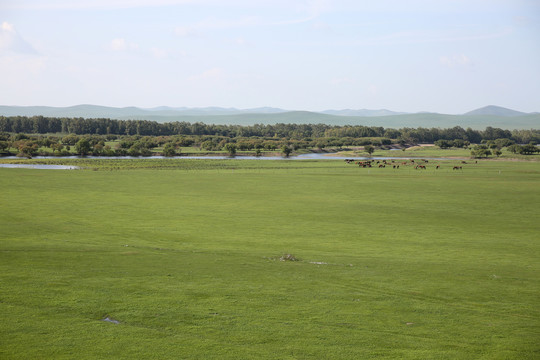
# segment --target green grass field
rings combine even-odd
[[[372,155],[374,157],[393,157],[416,158],[460,158],[467,159],[471,158],[471,149],[463,148],[454,148],[442,149],[434,145],[429,145],[425,144],[422,146],[415,146],[407,148],[404,150],[386,150],[377,148]],[[540,160],[540,154],[528,155],[515,154],[511,152],[506,148],[502,148],[502,153],[499,157],[491,155],[486,159],[497,160],[515,160],[538,161]],[[365,157],[369,155],[363,150],[353,150],[351,151],[340,151],[338,154],[345,157]]]
[[[75,164],[92,170],[66,170],[0,169],[0,314],[0,359],[378,359],[538,359],[540,355],[540,246],[539,242],[540,162],[483,161],[464,165],[462,172],[451,170],[456,161],[439,162],[443,168],[417,171],[410,166],[364,169],[336,161],[178,160],[167,159],[123,160],[49,159],[41,162]],[[293,254],[301,261],[279,261],[283,254]]]

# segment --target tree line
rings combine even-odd
[[[349,125],[344,126],[321,124],[283,124],[265,125],[261,124],[249,125],[222,125],[182,122],[159,123],[154,121],[140,120],[117,120],[105,118],[92,119],[78,118],[66,118],[35,116],[30,117],[22,116],[0,116],[0,132],[14,133],[43,134],[109,135],[170,136],[176,135],[213,136],[228,138],[276,138],[303,141],[311,141],[315,139],[322,139],[320,144],[331,146],[327,139],[337,139],[349,142],[341,145],[368,145],[357,139],[373,138],[390,139],[394,142],[403,143],[433,143],[439,140],[461,140],[476,144],[486,141],[507,138],[519,144],[540,143],[540,130],[507,130],[488,126],[484,130],[464,129],[459,126],[445,129],[435,128],[406,128],[396,129],[373,126]]]

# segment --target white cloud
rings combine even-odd
[[[121,52],[123,51],[136,50],[139,48],[138,44],[129,42],[127,41],[123,38],[115,38],[110,42],[109,47],[111,50]]]
[[[227,43],[231,44],[238,47],[252,47],[253,45],[253,43],[252,43],[244,38],[245,37],[239,37],[235,38],[232,38],[227,41]]]
[[[153,56],[158,59],[163,59],[168,57],[168,51],[164,49],[154,47],[150,49],[150,50]]]
[[[10,52],[24,54],[36,55],[37,51],[27,42],[18,34],[13,24],[3,22],[0,27],[0,52]]]
[[[287,20],[272,21],[267,19],[263,16],[246,16],[235,19],[222,19],[214,17],[208,17],[196,23],[176,27],[174,31],[178,36],[185,37],[198,35],[204,32],[215,30],[220,30],[266,26],[275,26],[299,24],[311,21],[319,17],[330,8],[328,0],[311,0],[297,6],[288,5],[284,6],[274,5],[278,7],[283,7],[283,14],[292,10],[299,13],[298,17]]]
[[[3,22],[1,27],[2,31],[11,32],[9,33],[14,33],[15,31],[14,27],[13,25],[6,22]]]
[[[455,30],[429,31],[416,30],[400,31],[372,37],[366,37],[347,44],[356,46],[365,45],[384,45],[407,44],[422,44],[452,42],[465,42],[480,41],[492,39],[499,39],[507,36],[513,33],[513,28],[507,27],[497,31],[471,32],[456,32]]]
[[[238,39],[237,37],[234,41],[237,45],[244,46],[242,45],[247,45],[248,43],[244,38],[240,37]]]
[[[352,84],[354,82],[352,78],[346,77],[340,77],[338,78],[332,78],[329,82],[333,85]]]
[[[174,29],[175,34],[182,37],[188,37],[197,36],[204,32],[215,30],[221,30],[239,28],[258,26],[263,24],[259,17],[251,16],[230,20],[226,19],[220,19],[212,17],[206,18],[196,23],[189,25],[179,26]]]
[[[333,31],[332,26],[326,22],[319,21],[319,22],[313,24],[312,27],[315,31],[316,30],[324,32],[328,32],[329,33]]]
[[[376,85],[372,84],[368,86],[367,91],[369,94],[374,95],[378,95],[380,91],[380,87]]]
[[[109,10],[148,7],[157,7],[177,5],[181,5],[196,2],[193,0],[50,0],[46,1],[36,0],[23,0],[4,5],[9,9],[36,10]]]
[[[0,57],[0,69],[4,70],[0,73],[3,77],[8,75],[16,77],[19,74],[32,74],[34,75],[41,72],[45,67],[47,59],[43,57],[34,56],[30,57],[27,56],[14,54],[15,55]]]
[[[116,38],[111,40],[107,47],[107,49],[113,52],[120,53],[127,53],[136,54],[145,57],[151,57],[155,59],[165,59],[174,56],[185,57],[187,53],[179,51],[175,51],[171,52],[171,49],[164,48],[160,47],[142,47],[137,43],[132,42],[128,41],[124,38]]]
[[[217,78],[221,77],[223,73],[223,70],[220,68],[212,68],[202,73],[200,77],[204,79],[208,79]]]
[[[198,33],[195,27],[183,26],[179,26],[174,29],[175,34],[181,37],[189,37],[198,35]]]
[[[216,67],[215,67],[205,71],[200,74],[189,77],[188,80],[194,81],[203,80],[214,80],[222,78],[224,74],[223,69]]]
[[[121,38],[115,38],[117,39],[113,39],[110,44],[110,49],[114,51],[122,51],[126,49],[127,49],[127,45],[125,39]]]
[[[463,54],[458,54],[460,55],[445,56],[441,56],[440,59],[440,63],[445,66],[452,68],[457,67],[469,67],[474,65],[471,59],[467,56]]]

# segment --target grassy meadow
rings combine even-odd
[[[189,160],[165,159],[124,160],[46,159],[41,162],[79,165],[83,170],[0,169],[0,314],[0,359],[108,359],[536,359],[540,358],[540,238],[540,162],[482,161],[452,170],[461,161],[439,161],[439,171],[431,161],[425,171],[408,166],[364,169],[339,161]],[[284,254],[292,254],[300,261],[280,261]]]
[[[442,149],[434,145],[425,144],[421,146],[414,146],[407,148],[396,150],[389,150],[377,148],[375,150],[371,156],[376,157],[392,157],[415,158],[436,158],[459,159],[470,159],[474,160],[471,155],[471,149],[465,148],[453,148]],[[492,155],[483,159],[498,160],[515,160],[536,161],[540,161],[540,154],[528,155],[515,154],[508,150],[508,148],[503,148],[502,153],[499,157]],[[338,153],[339,155],[349,157],[365,157],[370,155],[362,149],[356,149],[358,150],[340,151]]]

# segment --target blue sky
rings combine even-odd
[[[492,104],[527,112],[540,111],[540,2],[535,0],[412,0],[408,1],[386,0],[371,1],[351,0],[227,0],[0,0],[0,104],[66,106],[87,103],[110,106],[176,106],[198,107],[213,106],[246,108],[270,106],[293,110],[358,109],[386,109],[409,112],[428,111],[455,114]]]

